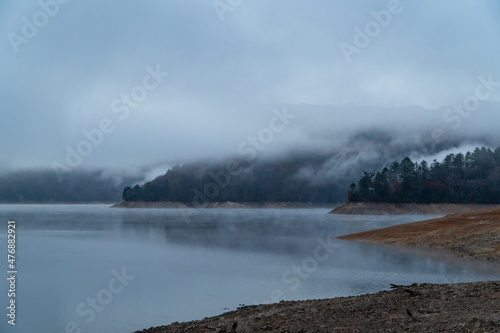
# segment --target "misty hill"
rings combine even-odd
[[[224,201],[337,203],[346,201],[346,191],[354,179],[358,179],[364,170],[381,170],[387,162],[409,156],[414,160],[425,158],[430,161],[439,153],[463,147],[462,151],[481,145],[496,147],[500,142],[497,132],[497,111],[499,103],[482,102],[480,110],[459,122],[457,118],[445,117],[450,111],[446,108],[430,110],[419,107],[406,107],[381,109],[354,105],[339,106],[298,104],[287,107],[287,112],[294,117],[284,129],[277,132],[262,147],[254,148],[250,137],[259,137],[277,113],[261,114],[263,127],[253,127],[237,135],[245,145],[238,145],[240,141],[227,139],[210,148],[204,148],[215,157],[211,160],[193,160],[200,152],[189,150],[189,156],[178,158],[164,147],[178,146],[185,150],[184,141],[180,144],[152,145],[136,150],[144,150],[164,167],[172,165],[173,161],[184,162],[156,179],[141,186],[145,179],[151,179],[151,164],[134,155],[135,163],[123,163],[115,169],[87,171],[83,169],[63,173],[64,180],[62,184],[53,171],[19,171],[0,174],[0,202],[70,202],[119,201],[121,197],[129,201],[179,201],[187,204]],[[124,172],[117,170],[124,165],[137,165],[143,169]],[[230,158],[226,151],[241,153]],[[485,118],[492,120],[487,124],[483,123]],[[235,163],[228,170],[228,162]],[[130,176],[131,171],[138,175]],[[128,185],[130,189],[123,190]]]
[[[305,168],[318,169],[327,161],[328,157],[324,155],[314,154],[298,154],[275,160],[262,160],[251,162],[240,159],[213,162],[209,161],[190,163],[174,167],[165,174],[142,186],[128,187],[124,190],[123,197],[124,201],[178,201],[188,204],[200,205],[209,202],[221,201],[248,202],[336,202],[342,199],[338,192],[342,187],[338,181],[330,181],[322,183],[314,183],[300,175],[301,170]]]
[[[355,178],[364,170],[376,170],[381,168],[390,160],[421,152],[421,141],[411,132],[407,137],[396,131],[390,132],[378,129],[356,131],[344,139],[345,145],[332,141],[331,148],[312,150],[299,150],[287,154],[277,155],[272,158],[268,154],[263,157],[247,158],[240,156],[236,158],[216,161],[199,161],[176,166],[163,175],[141,186],[128,187],[124,189],[122,198],[126,201],[144,201],[148,202],[169,201],[176,201],[195,206],[210,202],[292,202],[337,203],[346,201],[346,190]],[[450,138],[442,140],[433,147],[434,154],[470,142],[465,138]],[[420,137],[429,137],[429,132],[422,131]]]
[[[466,153],[448,154],[441,163],[435,160],[429,165],[425,160],[418,162],[414,162],[407,156],[399,162],[395,161],[388,167],[376,172],[364,172],[357,185],[352,183],[348,192],[348,202],[379,202],[402,203],[470,203],[493,204],[500,203],[500,147],[493,150],[482,147]]]
[[[51,202],[111,202],[119,200],[124,185],[138,180],[132,177],[128,177],[121,179],[107,176],[102,170],[86,171],[79,171],[65,174],[63,180],[59,179],[53,170],[37,171],[24,171],[10,172],[0,175],[0,202],[8,203]]]

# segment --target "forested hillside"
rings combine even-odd
[[[363,155],[356,151],[325,153],[298,153],[273,160],[230,160],[215,162],[208,161],[188,163],[172,168],[165,174],[141,186],[125,187],[122,197],[124,201],[178,201],[190,205],[198,205],[210,202],[292,202],[337,203],[346,201],[346,188],[350,188],[347,195],[348,201],[433,203],[487,203],[500,202],[500,147],[493,151],[483,147],[467,153],[449,154],[442,162],[434,161],[430,165],[427,161],[415,162],[407,157],[376,172],[364,172],[358,183],[352,183],[352,178],[364,170],[375,169],[385,164],[379,160],[389,154],[381,151],[379,159],[363,160]],[[359,164],[351,164],[356,160]],[[400,157],[405,154],[397,153]]]
[[[430,164],[426,161],[416,162],[407,157],[399,162],[395,161],[391,165],[376,172],[364,172],[357,185],[352,183],[348,192],[348,200],[352,202],[389,202],[434,203],[500,203],[500,147],[493,150],[482,147],[466,153],[450,154],[445,157],[443,161],[439,162],[435,160]]]
[[[319,170],[332,156],[319,154],[297,154],[283,159],[254,161],[236,160],[220,162],[197,162],[174,167],[165,174],[142,186],[126,187],[123,193],[123,200],[128,201],[176,201],[194,205],[217,201],[250,202],[307,202],[328,203],[345,201],[345,187],[350,177],[312,181],[310,176],[306,174],[305,170]]]

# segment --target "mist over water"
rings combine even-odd
[[[387,289],[390,283],[436,282],[441,283],[500,279],[495,263],[471,262],[440,254],[336,240],[340,235],[429,218],[422,216],[389,217],[328,215],[328,209],[110,209],[104,205],[66,205],[76,203],[115,203],[124,199],[177,201],[188,205],[212,202],[267,203],[283,202],[317,204],[345,202],[350,183],[357,182],[364,172],[375,172],[408,156],[415,162],[437,158],[483,146],[493,149],[500,146],[500,57],[500,3],[496,0],[472,1],[327,1],[280,0],[268,1],[219,0],[209,1],[101,1],[40,0],[36,1],[0,1],[0,94],[2,101],[0,128],[0,203],[47,203],[51,205],[0,205],[0,225],[16,220],[17,308],[16,328],[0,320],[0,332],[97,333],[130,332],[148,327],[216,315],[244,304],[354,295]],[[7,251],[7,227],[0,227],[0,257]],[[0,299],[6,311],[8,281],[0,279]],[[240,174],[228,172],[233,161],[239,162]]]
[[[370,293],[389,288],[391,283],[406,284],[417,282],[447,283],[499,279],[498,267],[490,263],[472,262],[447,256],[430,257],[389,247],[335,240],[340,235],[424,219],[431,216],[347,216],[327,214],[330,209],[192,209],[188,221],[179,209],[110,209],[104,205],[2,205],[0,209],[0,220],[17,220],[19,324],[13,329],[2,322],[2,332],[30,331],[37,326],[37,332],[64,332],[65,324],[74,323],[85,332],[127,332],[172,322],[192,320],[223,313],[244,304],[275,302],[281,299],[293,300],[335,297]],[[121,284],[111,280],[122,273],[130,278],[121,291],[115,292]],[[88,305],[88,298],[95,299],[101,313]],[[2,231],[0,244],[5,244],[6,235]],[[6,288],[6,282],[2,281],[0,288]]]

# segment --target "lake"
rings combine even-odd
[[[63,332],[124,333],[178,321],[195,320],[233,310],[242,304],[268,303],[272,301],[326,298],[371,293],[390,288],[390,283],[407,284],[416,282],[449,283],[499,279],[498,266],[490,263],[469,261],[449,256],[429,256],[415,251],[401,251],[393,247],[336,240],[336,236],[430,218],[434,216],[364,216],[328,215],[329,209],[112,209],[107,205],[0,205],[0,244],[3,275],[7,276],[7,221],[16,220],[16,327],[7,324],[8,281],[4,278],[0,284],[4,313],[0,324],[1,332],[36,332],[59,333]]]

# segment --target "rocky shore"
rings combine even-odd
[[[346,214],[369,215],[403,215],[408,214],[437,215],[441,215],[464,212],[492,207],[492,205],[470,204],[422,204],[400,203],[383,203],[361,202],[349,202],[337,207],[330,212],[332,214]]]
[[[398,286],[392,290],[361,296],[309,301],[283,302],[267,305],[249,306],[218,316],[201,320],[147,329],[139,332],[148,333],[175,333],[188,332],[192,333],[211,332],[241,333],[260,332],[388,332],[500,332],[500,281],[446,285],[426,284],[414,284],[410,286]]]

